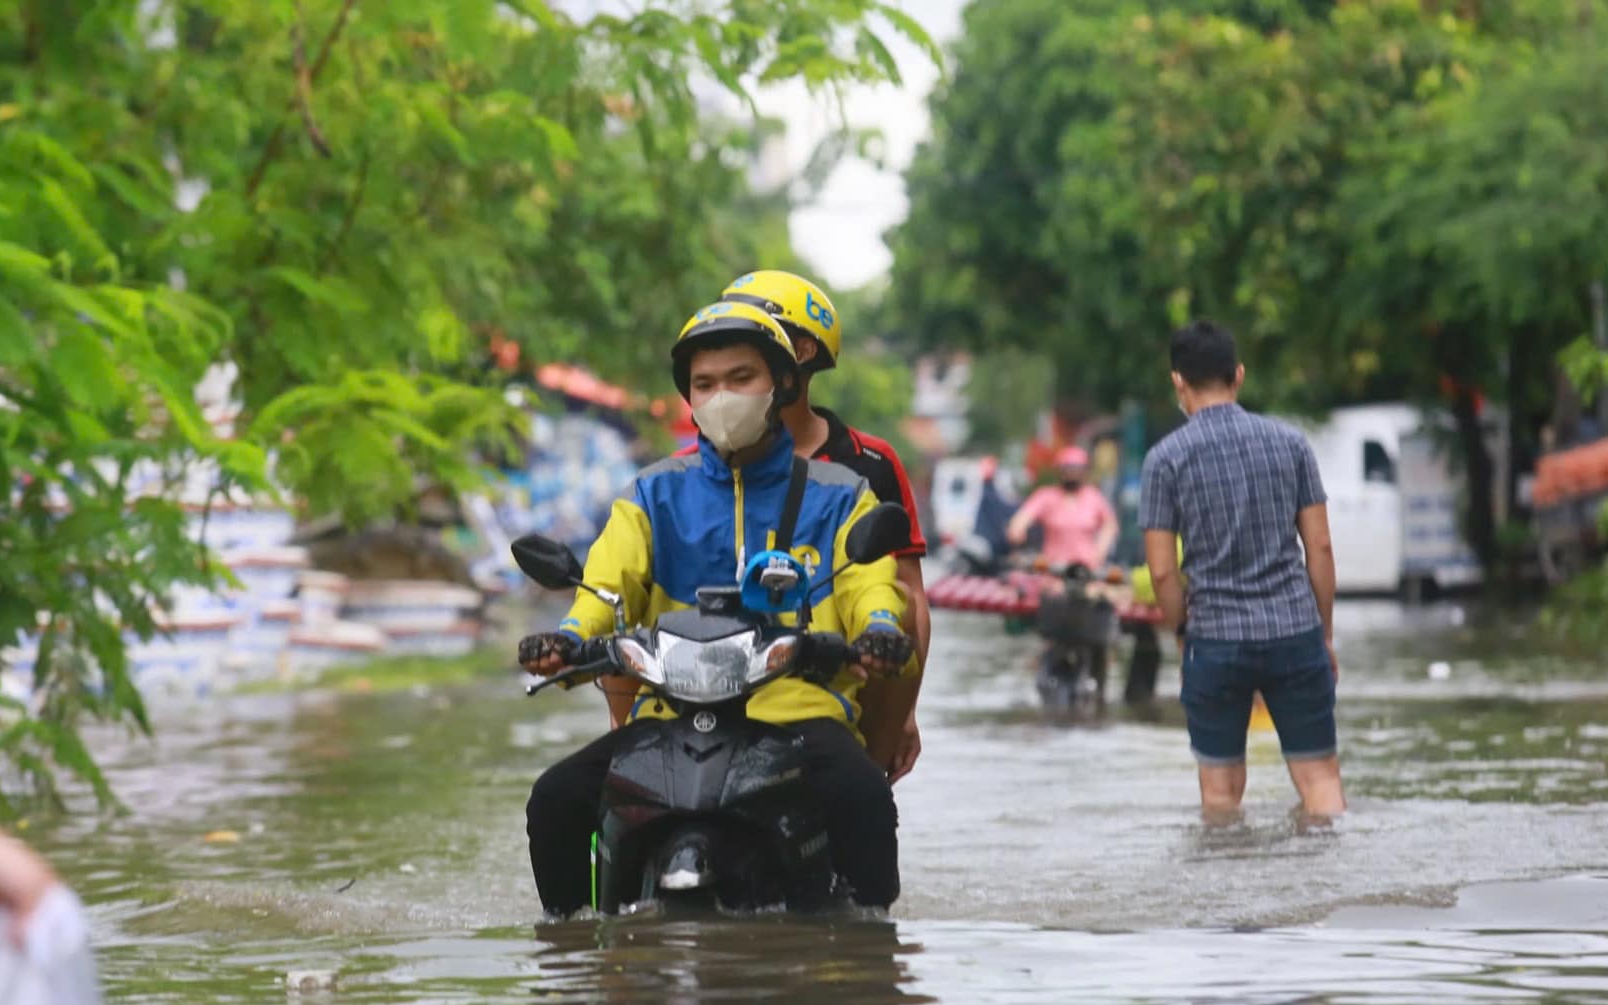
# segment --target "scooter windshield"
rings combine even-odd
[[[708,642],[698,642],[660,632],[657,638],[658,659],[663,675],[662,689],[669,697],[698,704],[713,704],[742,694],[748,686],[755,655],[754,634],[744,633]]]

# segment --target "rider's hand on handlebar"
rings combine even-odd
[[[562,632],[548,632],[529,636],[521,640],[519,645],[518,658],[521,665],[527,672],[541,676],[551,676],[572,664],[579,646],[573,636]]]
[[[884,676],[897,676],[913,654],[913,646],[909,637],[902,632],[889,628],[871,628],[860,635],[853,645],[856,658],[850,668],[862,676],[869,673]]]

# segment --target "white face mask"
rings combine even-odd
[[[773,396],[771,392],[760,394],[745,394],[721,389],[701,405],[693,408],[693,417],[700,430],[722,454],[729,455],[758,443],[769,429],[769,415]]]

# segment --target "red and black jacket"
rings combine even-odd
[[[886,441],[848,426],[835,413],[823,408],[815,408],[815,412],[827,421],[829,430],[826,440],[813,457],[844,465],[864,477],[879,501],[900,503],[909,515],[911,527],[911,539],[907,546],[894,552],[896,557],[921,557],[927,553],[927,545],[920,526],[917,504],[905,469],[896,452]]]

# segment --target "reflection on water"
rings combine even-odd
[[[1192,767],[1176,702],[1070,729],[1048,725],[1033,704],[1033,639],[1005,636],[984,616],[944,618],[923,699],[925,758],[899,791],[905,895],[888,921],[767,917],[690,922],[648,917],[532,926],[538,910],[523,850],[523,800],[536,771],[596,732],[601,716],[593,694],[525,701],[511,677],[438,693],[254,698],[159,723],[155,742],[102,738],[111,775],[131,814],[59,821],[33,834],[90,901],[111,999],[168,1003],[284,1000],[287,971],[332,971],[337,986],[292,1000],[355,1002],[717,1002],[760,999],[806,1003],[1152,1001],[1572,1001],[1608,997],[1608,770],[1608,682],[1597,668],[1532,653],[1510,627],[1450,613],[1374,605],[1341,612],[1343,662],[1341,736],[1354,811],[1331,830],[1303,831],[1272,735],[1253,736],[1245,823],[1212,832],[1199,827]],[[202,836],[221,829],[239,839],[207,844]]]
[[[357,942],[337,939],[274,940],[240,948],[186,948],[160,943],[112,947],[104,959],[144,1001],[261,1001],[274,993],[280,974],[314,965],[338,969],[335,988],[292,1000],[355,1002],[516,1002],[699,1005],[731,1001],[774,1001],[808,1005],[891,1005],[926,1002],[1023,1003],[1183,1001],[1261,1003],[1599,1001],[1608,987],[1608,876],[1471,888],[1457,908],[1349,908],[1326,926],[1245,931],[1195,929],[1099,934],[1016,925],[949,922],[811,922],[775,917],[692,923],[646,919],[542,926],[533,940],[528,929],[438,932]],[[1568,919],[1566,929],[1526,916],[1529,927],[1491,927],[1527,900],[1545,904],[1543,915]]]
[[[700,922],[668,921],[649,917],[609,923],[575,922],[542,927],[538,932],[537,980],[532,987],[544,1001],[684,1005],[715,1001],[767,998],[805,1005],[839,1005],[844,1002],[889,1005],[937,1001],[908,989],[913,979],[906,958],[921,951],[919,943],[903,938],[891,922],[829,923],[763,917]]]

